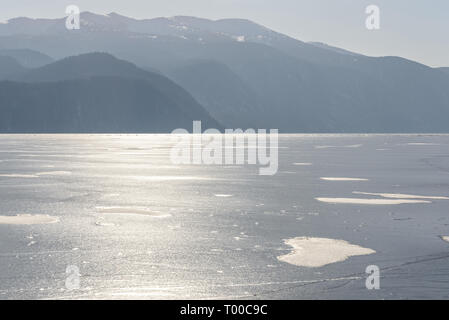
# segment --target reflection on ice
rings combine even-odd
[[[355,178],[337,177],[322,177],[319,179],[329,181],[368,181],[368,179],[362,178]]]
[[[132,177],[140,180],[151,181],[179,181],[198,180],[209,180],[214,178],[199,177],[197,176],[134,176]]]
[[[431,146],[438,145],[440,144],[434,143],[427,143],[415,142],[413,143],[407,143],[407,145],[420,145],[427,146],[425,145]]]
[[[358,148],[362,146],[362,144],[356,144],[352,145],[345,145],[341,146],[329,145],[323,145],[315,146],[316,149],[320,149],[337,148]]]
[[[21,225],[45,224],[48,224],[55,223],[59,222],[59,218],[54,216],[46,215],[40,215],[20,214],[22,215],[10,216],[0,216],[0,224]]]
[[[377,193],[359,192],[355,191],[352,193],[357,194],[367,195],[380,196],[385,198],[402,199],[423,199],[444,200],[449,200],[449,197],[441,196],[424,196],[416,195],[402,194],[382,193]]]
[[[29,174],[0,174],[0,177],[13,178],[38,178],[38,176],[37,175]]]
[[[0,217],[0,268],[3,272],[0,297],[11,299],[70,298],[140,298],[163,297],[166,292],[176,298],[202,298],[240,296],[245,292],[265,298],[312,298],[323,292],[324,298],[373,297],[369,290],[351,290],[358,286],[364,286],[366,265],[386,261],[398,266],[417,257],[431,257],[449,247],[449,233],[446,228],[449,194],[447,190],[447,137],[426,138],[428,142],[440,142],[441,146],[407,146],[406,142],[420,142],[420,138],[413,139],[391,136],[292,137],[281,137],[282,150],[279,174],[269,178],[259,177],[252,167],[245,165],[206,166],[192,165],[173,165],[165,155],[171,146],[167,136],[84,135],[44,136],[3,137],[0,141],[3,150],[26,148],[28,153],[37,156],[0,152],[0,215],[44,213],[61,217],[35,216]],[[402,275],[393,284],[395,297],[422,297],[437,298],[445,295],[444,281],[445,259],[384,270]],[[81,290],[74,292],[63,291],[64,267],[73,264],[78,265],[83,276]],[[381,291],[375,293],[378,298],[391,298],[390,293]],[[17,147],[5,144],[12,139],[17,140]],[[305,235],[325,238],[291,238]],[[61,219],[60,223],[27,226],[36,223],[53,223]],[[413,290],[416,286],[425,287],[428,291]],[[361,279],[346,286],[347,280]],[[309,283],[317,287],[301,287]],[[315,149],[319,144],[329,146]],[[418,174],[409,174],[416,168]]]
[[[389,205],[408,204],[427,203],[431,203],[430,201],[422,200],[394,199],[373,199],[351,198],[328,198],[320,197],[315,199],[321,202],[337,204],[354,204],[377,205]]]
[[[73,173],[69,171],[50,171],[48,172],[42,172],[36,173],[36,175],[41,176],[61,176],[70,175]]]
[[[140,207],[97,207],[97,209],[99,213],[108,214],[113,214],[136,215],[140,215],[158,218],[163,218],[172,216],[168,213],[164,213],[159,211],[150,210],[146,208]]]

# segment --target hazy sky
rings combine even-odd
[[[433,66],[449,66],[449,0],[330,0],[0,0],[0,22],[16,16],[40,17],[61,17],[65,15],[65,7],[70,4],[78,5],[82,11],[91,11],[97,13],[107,13],[114,12],[138,18],[149,18],[161,16],[188,15],[214,19],[225,18],[246,18],[304,41],[318,41],[368,55],[398,55]],[[381,30],[370,31],[365,28],[365,8],[372,4],[380,6]]]

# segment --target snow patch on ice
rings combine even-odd
[[[294,248],[290,253],[278,257],[278,260],[298,266],[309,267],[321,267],[329,264],[343,261],[353,256],[374,254],[376,251],[356,245],[348,243],[347,241],[324,238],[297,237],[292,239],[284,240],[284,243]]]

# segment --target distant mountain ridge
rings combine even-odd
[[[24,67],[29,68],[36,68],[50,63],[54,61],[51,57],[36,51],[27,49],[0,49],[0,56],[8,56],[13,58]]]
[[[106,53],[94,53],[67,58],[39,68],[25,71],[12,77],[14,81],[0,81],[0,132],[63,133],[109,133],[118,132],[122,133],[169,132],[178,128],[191,129],[193,120],[202,120],[206,125],[220,129],[221,125],[217,122],[183,89],[164,76],[139,69],[131,63],[117,59]]]
[[[257,94],[254,90],[226,65],[212,60],[203,60],[194,60],[184,65],[166,69],[166,74],[182,86],[194,96],[209,112],[213,117],[222,123],[231,124],[235,127],[242,128],[252,128],[256,122],[264,121],[258,117],[261,106],[267,108],[261,96]]]
[[[27,69],[20,64],[17,60],[9,56],[4,56],[0,54],[0,80],[3,79],[7,78],[14,75],[19,74],[26,71]]]

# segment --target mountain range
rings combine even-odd
[[[53,94],[53,100],[47,101],[53,90],[61,90],[58,99],[73,99],[61,86],[76,86],[81,93],[93,98],[79,99],[77,103],[84,110],[94,109],[92,100],[104,103],[99,110],[106,111],[110,102],[121,102],[130,115],[146,103],[152,106],[152,98],[167,106],[163,129],[149,121],[147,126],[136,125],[136,132],[149,132],[166,131],[192,121],[204,119],[208,126],[234,128],[277,128],[284,132],[449,132],[449,68],[433,68],[399,57],[370,57],[317,42],[304,42],[287,36],[248,20],[236,19],[211,20],[184,16],[138,20],[117,14],[101,15],[85,12],[81,16],[81,30],[66,30],[65,19],[39,19],[17,18],[0,25],[0,79],[9,80],[0,82],[0,115],[3,119],[5,110],[12,112],[11,103],[22,104],[16,113],[42,108],[42,104],[65,107]],[[133,131],[132,121],[121,128],[112,116],[108,121],[115,124],[109,128],[105,118],[101,126],[95,127],[95,120],[80,118],[70,124],[70,131]],[[149,96],[132,93],[131,82],[142,90],[145,85],[158,92],[162,96]],[[101,81],[111,87],[110,92],[123,95],[113,101],[102,98]],[[155,120],[160,113],[158,108],[148,107],[146,116]],[[0,121],[0,131],[13,130],[13,123],[5,130],[5,121]],[[115,85],[128,90],[122,93]],[[42,125],[39,130],[51,130]],[[10,96],[20,92],[21,97]],[[96,93],[88,88],[98,88]],[[92,125],[83,127],[84,122]]]
[[[67,58],[33,69],[24,69],[9,77],[10,81],[0,82],[0,132],[54,133],[147,133],[169,132],[177,128],[191,128],[193,120],[201,120],[209,127],[222,128],[190,94],[165,76],[140,69],[131,63],[116,58],[106,53],[92,53]]]

